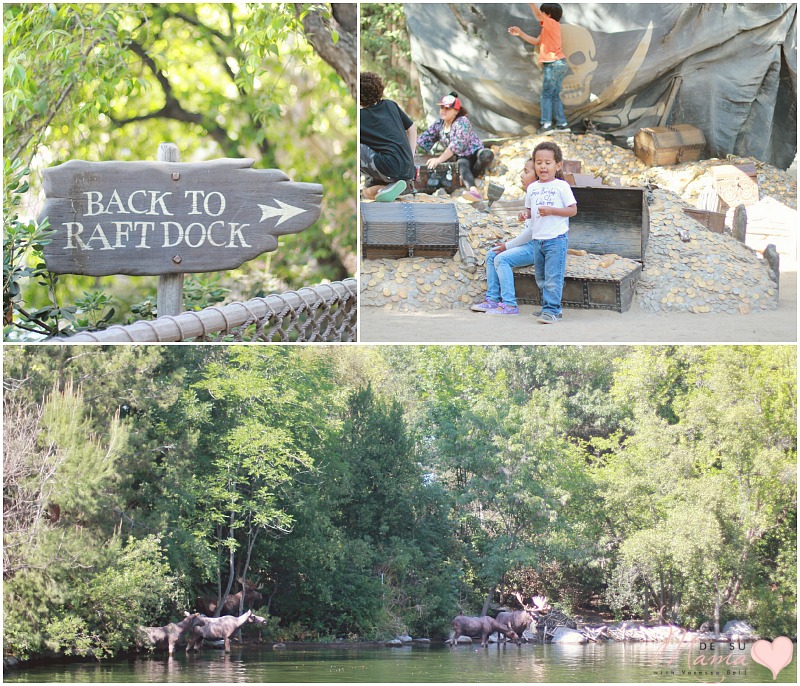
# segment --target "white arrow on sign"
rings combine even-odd
[[[278,208],[272,207],[266,205],[258,204],[262,211],[261,221],[271,217],[280,217],[276,224],[278,226],[288,219],[289,219],[308,210],[300,208],[284,203],[277,199],[273,199],[279,206]]]

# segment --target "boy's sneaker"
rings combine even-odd
[[[541,324],[553,324],[558,322],[562,315],[555,315],[549,312],[542,312],[536,321]]]
[[[542,124],[538,130],[537,129],[537,134],[542,134],[549,133],[553,131],[553,127],[552,123],[548,123],[546,124]]]
[[[542,309],[537,312],[533,312],[533,317],[537,318],[541,316],[543,313]],[[557,314],[559,315],[553,315],[559,320],[563,319],[562,318],[562,313]]]
[[[554,130],[556,132],[566,132],[571,133],[571,129],[567,123],[561,125],[557,125]]]
[[[498,308],[501,304],[499,302],[495,302],[488,299],[484,299],[481,303],[474,304],[471,306],[471,310],[477,312],[487,312],[494,309]]]
[[[500,303],[498,307],[487,311],[487,314],[492,315],[519,315],[519,306],[509,306],[504,303]]]

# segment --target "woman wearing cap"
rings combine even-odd
[[[451,93],[440,100],[440,118],[418,138],[417,145],[428,153],[436,143],[441,142],[446,148],[439,156],[428,159],[427,166],[431,171],[444,161],[457,161],[460,177],[467,188],[462,197],[471,202],[481,201],[482,197],[475,184],[475,176],[480,176],[491,164],[494,158],[492,151],[485,148],[473,129],[466,115],[466,111],[456,93]]]

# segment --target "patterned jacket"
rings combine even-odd
[[[477,135],[472,128],[471,124],[466,116],[457,118],[452,124],[449,136],[443,132],[443,120],[439,119],[416,139],[418,146],[429,152],[438,141],[443,140],[457,157],[468,157],[484,147]]]

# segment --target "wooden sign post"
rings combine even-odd
[[[158,277],[156,308],[158,318],[166,316],[178,316],[184,309],[183,293],[184,279],[184,273],[178,274],[163,274]],[[161,143],[158,149],[157,160],[161,162],[180,162],[180,152],[178,146],[172,143]]]
[[[170,161],[178,152],[168,143],[158,155],[167,159],[157,161],[101,162],[70,161],[43,171],[46,201],[40,220],[47,216],[55,233],[52,242],[44,248],[46,268],[53,273],[101,276],[118,274],[159,276],[159,316],[182,309],[182,274],[229,270],[278,247],[278,236],[301,231],[317,221],[321,213],[322,185],[292,182],[280,169],[252,170],[253,159],[222,159],[196,163]]]

